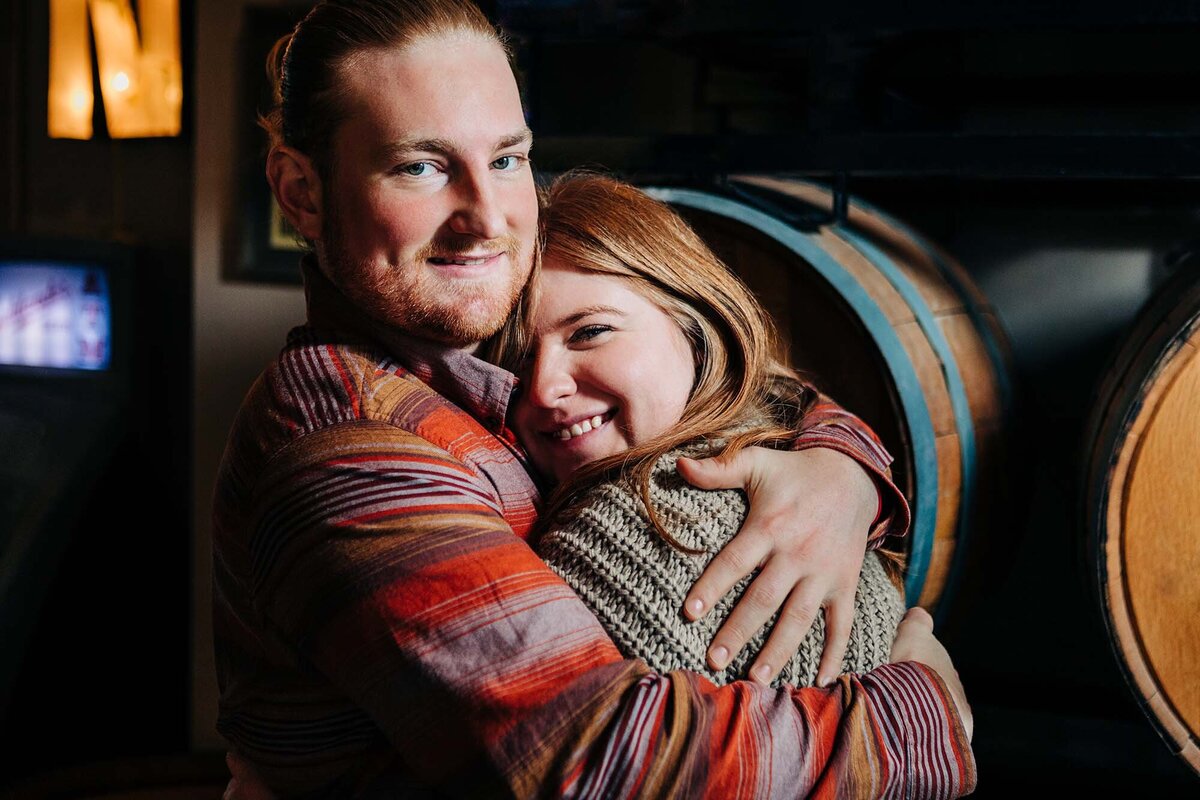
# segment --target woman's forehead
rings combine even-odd
[[[608,313],[624,316],[642,315],[662,311],[640,289],[636,282],[628,278],[579,268],[560,258],[546,258],[537,277],[538,284],[533,312],[535,328],[540,332],[573,324],[583,317],[591,314]]]

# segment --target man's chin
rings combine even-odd
[[[502,327],[510,312],[510,308],[502,308],[493,297],[479,303],[466,303],[460,306],[435,310],[419,319],[410,319],[400,326],[412,335],[454,347],[473,351],[480,343],[494,334]]]

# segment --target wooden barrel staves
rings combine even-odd
[[[1200,774],[1200,465],[1200,357],[1200,280],[1193,274],[1171,281],[1138,316],[1101,388],[1089,430],[1086,498],[1088,553],[1103,614],[1119,664],[1145,712],[1171,749]]]
[[[679,210],[722,258],[748,283],[775,317],[791,363],[873,427],[896,458],[892,473],[913,507],[913,526],[907,541],[906,595],[909,603],[918,603],[940,616],[946,608],[980,501],[980,466],[993,463],[1007,406],[1006,343],[990,306],[958,265],[895,219],[859,201],[850,201],[846,224],[809,225],[804,221],[832,204],[831,192],[820,185],[787,178],[747,176],[732,181],[732,192],[653,187],[650,192]]]

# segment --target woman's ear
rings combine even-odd
[[[272,147],[267,159],[266,176],[283,214],[301,236],[311,242],[320,239],[323,228],[323,207],[322,184],[312,161],[308,156],[293,148],[283,145]]]

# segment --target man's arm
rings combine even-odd
[[[906,500],[889,478],[892,459],[873,432],[859,419],[822,394],[805,416],[790,453],[750,447],[730,458],[679,461],[680,474],[699,488],[745,488],[751,509],[740,533],[714,558],[685,600],[685,614],[694,620],[706,613],[741,579],[759,567],[761,571],[714,638],[708,656],[713,668],[723,668],[778,610],[779,615],[749,674],[763,683],[773,680],[806,635],[817,614],[824,611],[826,622],[825,648],[816,680],[823,686],[839,675],[854,616],[854,598],[865,550],[881,543],[886,534],[905,534],[911,520]]]
[[[891,465],[893,458],[873,431],[863,420],[840,406],[828,396],[820,394],[817,402],[804,417],[792,450],[800,451],[816,447],[831,449],[846,455],[858,463],[871,477],[878,491],[878,503],[875,517],[868,535],[869,547],[878,547],[887,536],[902,536],[907,533],[911,523],[910,509],[903,494],[891,479]]]
[[[361,424],[349,438],[344,431],[314,433],[273,460],[256,493],[257,523],[250,544],[256,605],[307,663],[369,713],[416,776],[466,795],[514,792],[518,796],[646,796],[795,797],[817,792],[868,798],[907,784],[917,796],[952,797],[974,787],[974,767],[969,745],[944,685],[932,670],[913,663],[889,665],[862,677],[845,676],[829,689],[773,690],[744,681],[719,689],[691,673],[652,674],[641,661],[624,661],[590,612],[508,527],[482,481],[443,450],[384,424]]]

